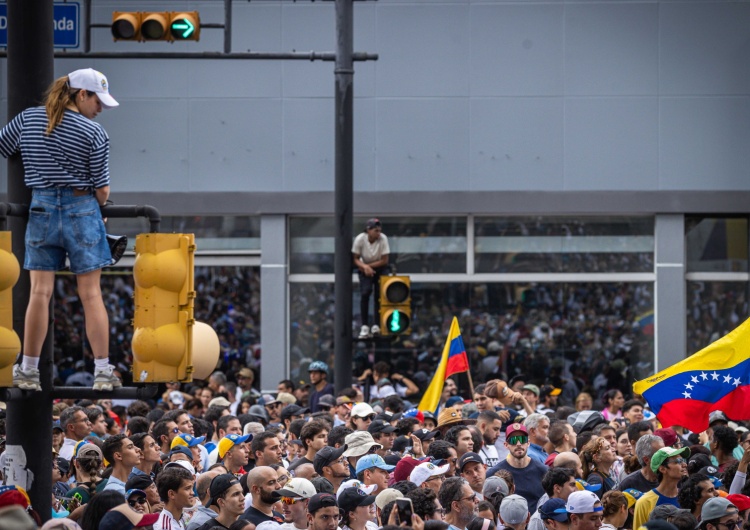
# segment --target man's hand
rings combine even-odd
[[[374,269],[368,265],[363,263],[362,270],[363,273],[368,277],[372,277],[376,274],[375,273]]]
[[[738,471],[747,473],[747,469],[749,464],[750,464],[750,451],[746,450],[745,450],[741,459],[738,466]]]
[[[412,454],[415,456],[420,457],[424,456],[422,444],[421,440],[415,435],[411,433],[410,437],[412,441]]]
[[[503,423],[507,422],[510,418],[510,412],[506,410],[501,410],[503,411],[497,411],[497,413],[500,417],[501,418],[501,422]]]

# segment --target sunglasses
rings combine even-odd
[[[368,421],[372,421],[374,420],[376,416],[374,415],[369,415],[367,416],[359,418],[362,420]]]
[[[285,505],[293,505],[303,500],[303,499],[294,498],[286,497],[281,497],[281,503]]]
[[[146,498],[144,497],[137,497],[137,498],[130,500],[128,500],[128,505],[131,507],[135,507],[137,503],[141,505],[146,504]]]
[[[680,457],[677,458],[673,460],[668,460],[668,464],[676,464],[680,465],[685,463],[687,462],[684,458]]]
[[[512,436],[508,438],[508,442],[510,445],[525,444],[529,441],[527,436],[519,435],[515,435],[517,436]]]

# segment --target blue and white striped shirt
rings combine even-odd
[[[103,127],[99,124],[74,111],[66,110],[63,119],[50,135],[45,134],[48,122],[44,106],[25,109],[0,131],[0,153],[6,158],[20,151],[25,171],[25,185],[32,188],[69,187],[80,188],[100,188],[109,185],[109,138]]]

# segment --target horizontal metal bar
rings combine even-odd
[[[689,272],[685,274],[685,279],[688,281],[724,282],[746,282],[750,280],[750,273],[744,272]]]
[[[331,62],[335,61],[335,52],[234,52],[230,53],[216,52],[87,52],[54,52],[55,59],[194,59],[198,60],[202,59],[225,60],[229,59],[256,60],[305,60],[314,61],[318,60]],[[353,56],[353,61],[367,61],[378,60],[378,54],[355,52]],[[7,50],[0,52],[0,58],[7,58]]]
[[[605,283],[640,282],[653,282],[657,279],[655,273],[646,273],[480,273],[471,275],[459,273],[439,273],[417,274],[399,273],[409,276],[412,283]],[[290,283],[334,283],[334,274],[291,274],[287,277]],[[358,284],[358,276],[353,274],[353,281]]]
[[[145,386],[133,387],[122,387],[109,392],[105,391],[96,391],[91,388],[80,387],[76,386],[64,387],[66,386],[53,387],[51,394],[51,398],[70,399],[99,399],[103,398],[126,399],[139,399],[146,400],[156,396],[159,388],[157,384],[150,384]],[[27,391],[16,388],[0,388],[0,399],[5,402],[9,401],[25,399],[35,393],[32,391]]]

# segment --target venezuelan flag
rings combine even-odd
[[[708,428],[709,412],[720,410],[733,420],[750,420],[750,318],[730,333],[684,360],[646,379],[637,382],[632,386],[635,393],[643,395],[663,426],[681,425],[695,432],[701,432]]]
[[[445,344],[443,350],[440,362],[430,384],[424,394],[422,399],[419,404],[419,410],[428,411],[435,413],[438,407],[445,380],[450,376],[457,373],[465,372],[469,371],[468,360],[457,319],[455,316],[452,321],[449,333]]]

